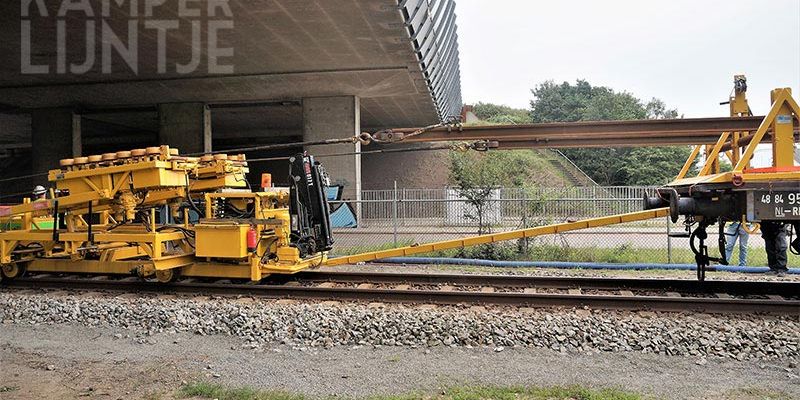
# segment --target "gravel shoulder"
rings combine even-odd
[[[541,386],[580,384],[595,388],[615,387],[668,399],[762,399],[765,393],[779,394],[781,398],[800,398],[799,353],[800,319],[792,317],[617,312],[579,309],[522,310],[518,309],[349,304],[303,303],[242,298],[114,296],[88,292],[75,294],[67,292],[0,291],[0,383],[0,399],[55,398],[171,398],[183,382],[212,381],[232,386],[287,391],[318,397],[339,396],[361,398],[373,395],[434,392],[455,385],[506,385]]]
[[[560,385],[581,384],[591,387],[616,387],[670,399],[755,399],[766,393],[782,394],[786,398],[800,398],[800,381],[788,379],[784,366],[774,363],[710,360],[706,365],[697,365],[693,359],[637,353],[568,354],[543,349],[511,348],[498,352],[490,348],[425,348],[357,346],[339,346],[328,349],[297,350],[281,345],[255,350],[241,348],[239,340],[222,335],[202,336],[183,333],[153,335],[146,345],[135,341],[133,331],[68,325],[36,326],[4,324],[0,330],[0,382],[16,390],[0,394],[1,399],[58,398],[172,398],[183,381],[209,380],[232,386],[283,390],[315,397],[362,397],[379,394],[434,392],[453,385]]]

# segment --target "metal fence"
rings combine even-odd
[[[494,233],[523,228],[638,211],[642,210],[642,199],[645,193],[652,193],[656,187],[594,187],[545,188],[506,188],[491,190],[480,210],[460,192],[454,188],[375,190],[362,192],[362,201],[346,201],[360,214],[356,228],[334,228],[334,254],[341,255],[419,243],[461,238],[477,234],[481,225]],[[572,261],[638,263],[694,263],[694,257],[688,249],[688,239],[671,237],[667,234],[685,230],[681,224],[673,224],[665,218],[584,230],[529,239],[526,243],[509,243],[505,257],[551,261]],[[758,235],[752,235],[749,247],[763,247],[763,242]],[[451,252],[441,255],[454,256],[481,256],[473,252]],[[715,246],[717,238],[709,228],[708,246]],[[750,264],[763,265],[759,257],[752,257]],[[341,202],[332,202],[336,208]]]
[[[538,219],[581,218],[589,218],[641,210],[642,199],[644,192],[652,192],[655,188],[645,187],[575,187],[571,188],[505,188],[493,190],[487,199],[486,215],[496,220],[492,223],[501,229],[517,226],[521,219],[528,218]],[[397,215],[396,220],[402,226],[412,226],[417,223],[426,226],[435,225],[444,227],[461,226],[477,226],[476,209],[468,205],[469,201],[458,190],[450,188],[441,189],[407,189],[363,191],[361,205],[363,225],[369,225],[395,219],[395,207]]]

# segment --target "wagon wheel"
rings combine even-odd
[[[156,270],[155,275],[157,280],[162,283],[171,283],[176,281],[180,275],[177,269],[173,268],[174,269],[160,270]]]
[[[13,263],[9,264],[5,264],[0,267],[0,271],[2,274],[3,278],[11,280],[20,277],[24,275],[26,269],[24,264],[20,263]]]

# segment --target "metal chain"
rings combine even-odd
[[[344,156],[353,155],[376,154],[401,153],[424,151],[449,150],[462,152],[466,152],[470,150],[481,151],[485,151],[497,147],[497,142],[487,141],[478,141],[471,143],[459,143],[451,145],[432,146],[428,147],[418,148],[390,149],[383,149],[351,152],[324,154],[315,154],[314,157],[318,158]],[[289,156],[273,157],[249,159],[246,161],[250,162],[273,161],[288,160]]]
[[[459,128],[460,130],[461,124],[460,117],[453,117],[451,116],[444,122],[427,126],[416,130],[407,134],[400,132],[396,132],[390,129],[379,131],[374,134],[370,134],[366,132],[362,133],[359,137],[359,140],[364,144],[368,144],[372,142],[384,144],[390,144],[400,142],[406,139],[417,136],[432,130],[443,127],[454,128]]]
[[[212,151],[210,152],[200,152],[185,154],[188,156],[194,156],[209,155],[225,153],[234,153],[249,152],[263,150],[272,150],[317,145],[327,145],[349,143],[355,143],[359,141],[359,137],[355,137],[336,139],[329,139],[317,141],[310,141],[296,142],[276,144],[253,146]]]
[[[408,138],[420,135],[433,129],[447,126],[449,127],[460,126],[460,120],[457,118],[450,118],[445,122],[427,126],[416,130],[406,135],[389,130],[384,130],[372,134],[364,132],[357,136],[348,137],[315,141],[307,141],[265,145],[251,146],[206,152],[200,152],[185,154],[189,156],[211,155],[215,154],[243,152],[284,149],[296,147],[356,143],[360,143],[366,145],[373,142],[384,144],[389,144],[401,142]]]

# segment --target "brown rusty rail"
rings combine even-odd
[[[614,121],[589,121],[558,123],[541,123],[537,124],[448,127],[435,128],[418,135],[406,138],[403,142],[418,142],[491,140],[499,142],[499,148],[533,148],[602,147],[612,146],[625,147],[640,146],[673,145],[714,144],[723,132],[754,132],[763,121],[763,116],[748,117],[697,118],[675,119]],[[391,129],[395,134],[410,134],[419,128]]]

